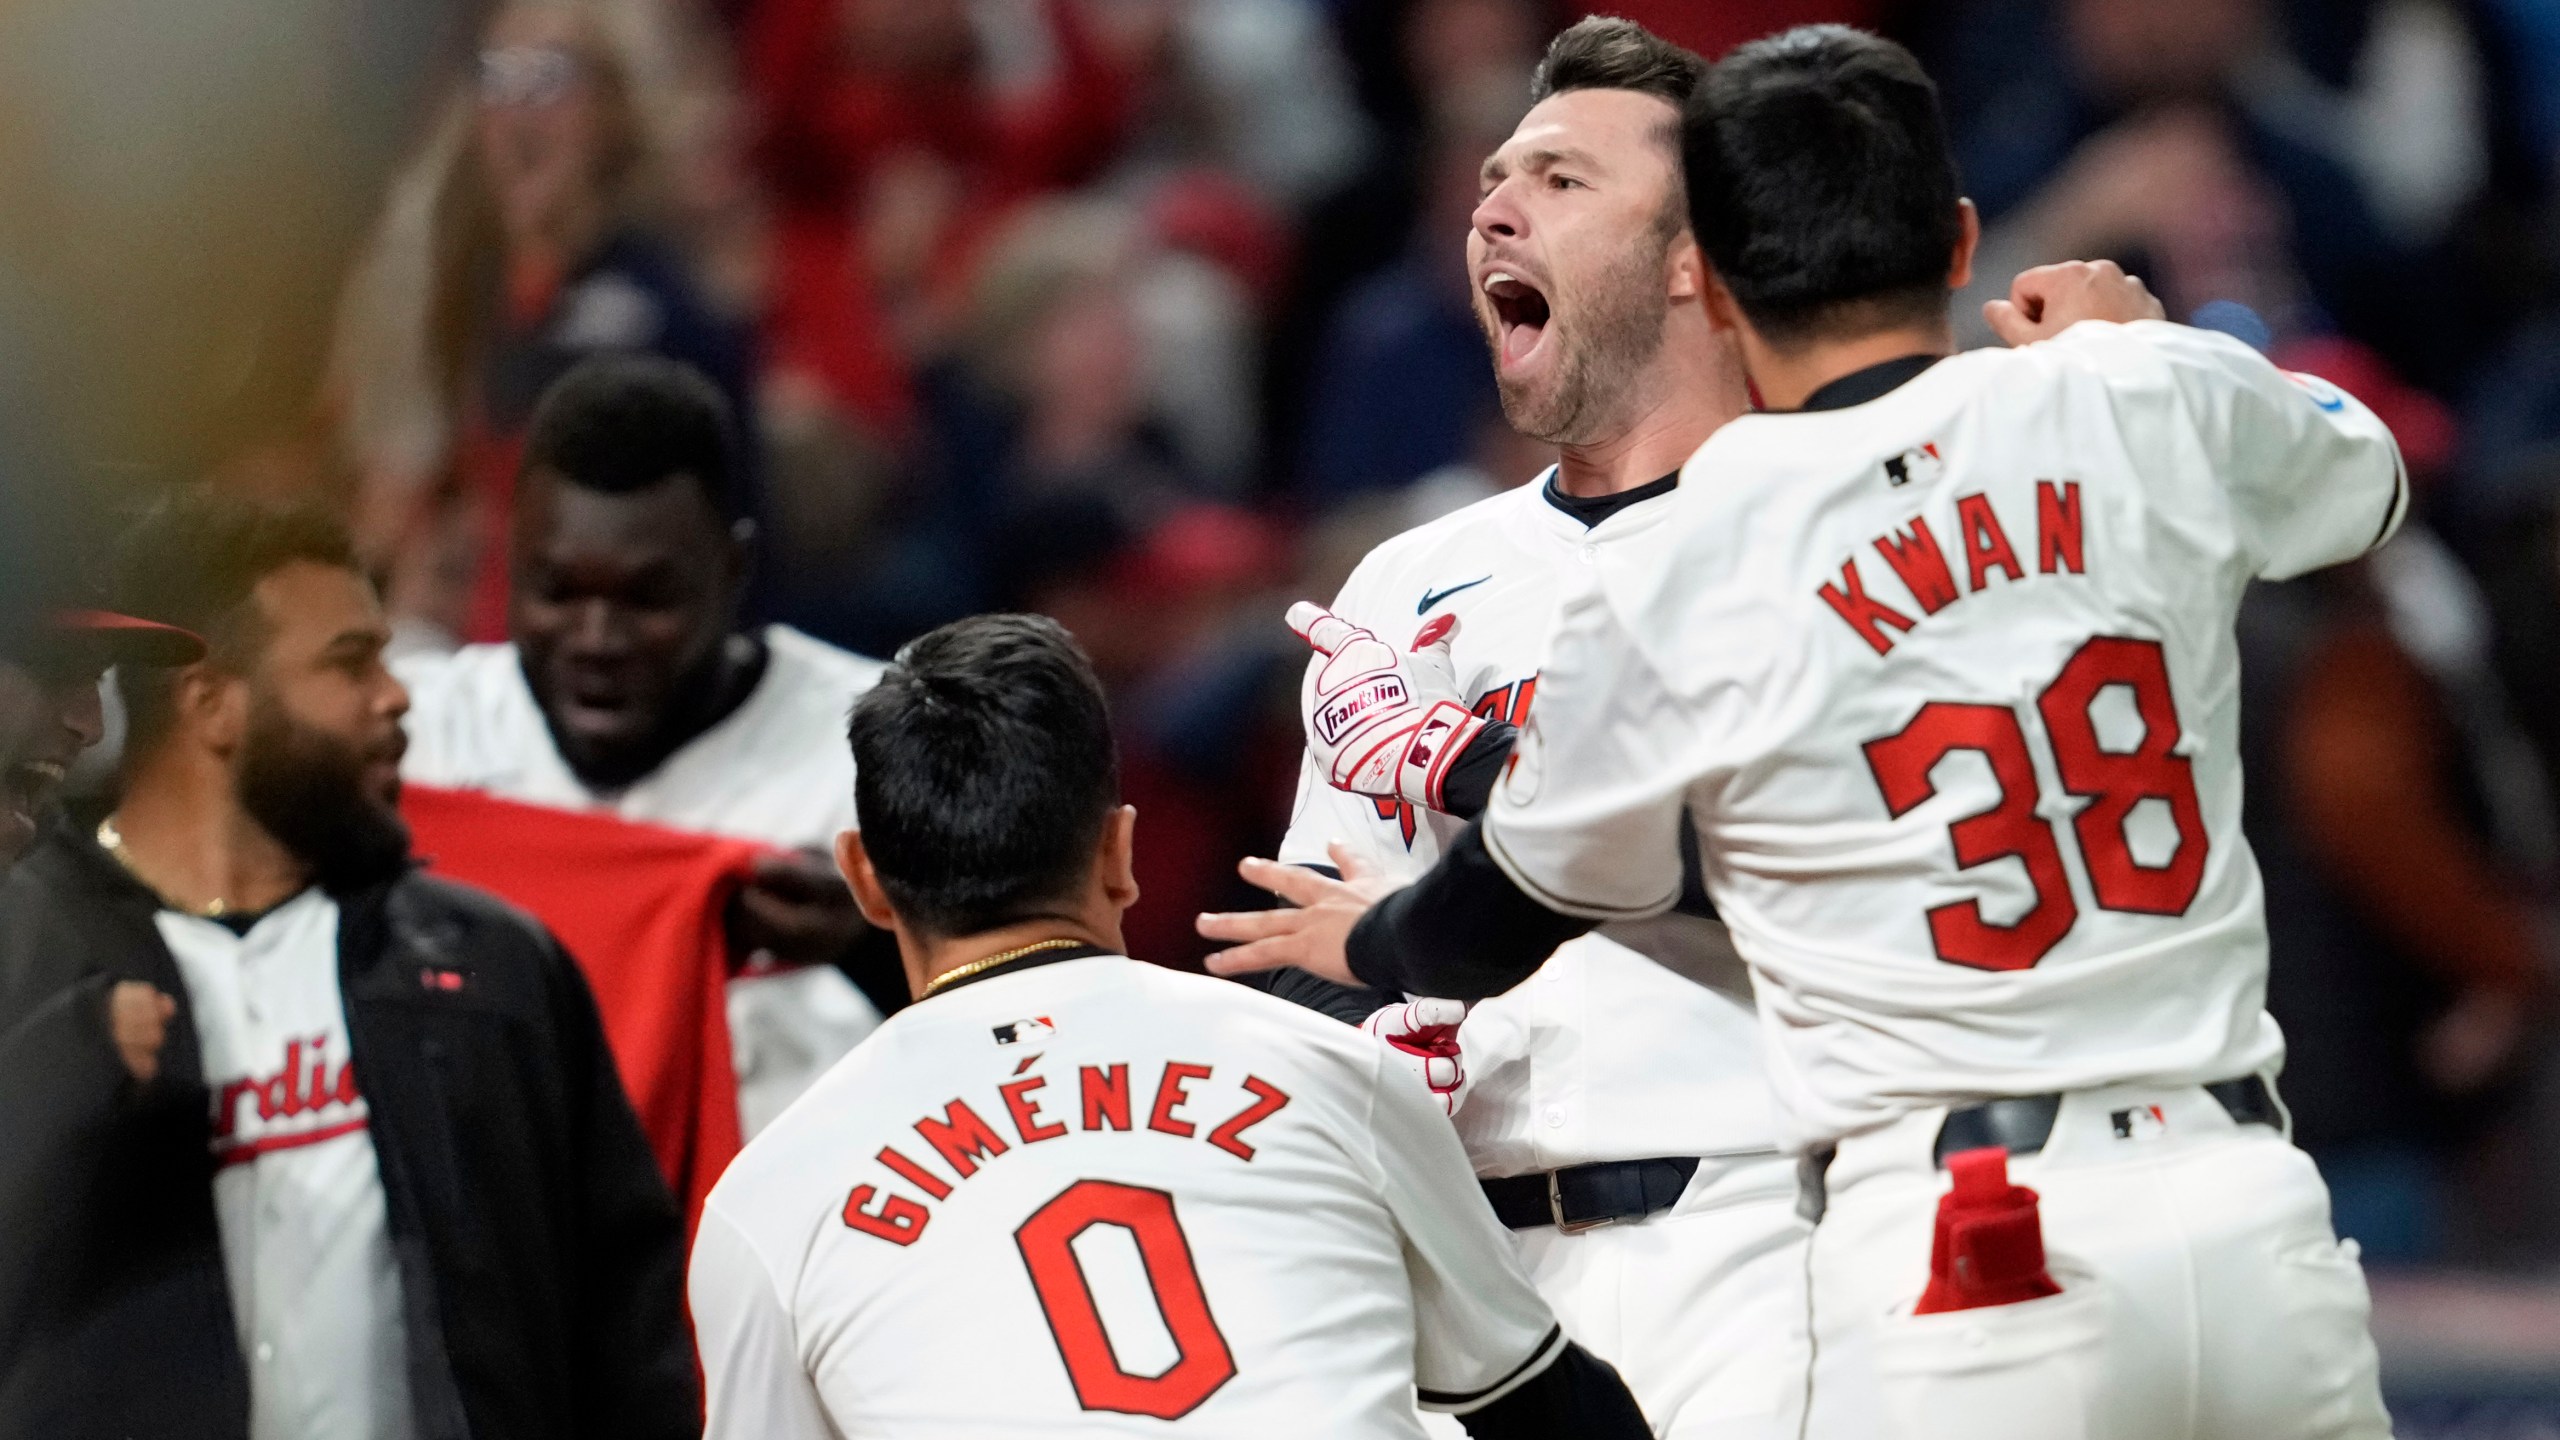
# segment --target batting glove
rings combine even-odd
[[[1288,611],[1288,623],[1315,651],[1302,688],[1302,712],[1312,754],[1334,788],[1378,798],[1399,799],[1433,810],[1443,810],[1443,786],[1449,769],[1487,722],[1469,712],[1455,681],[1448,645],[1457,623],[1454,616],[1438,616],[1423,627],[1408,651],[1400,653],[1394,645],[1310,602],[1299,602]]]
[[[1468,1008],[1465,1002],[1438,998],[1424,998],[1382,1008],[1369,1015],[1360,1028],[1379,1038],[1402,1059],[1441,1103],[1445,1113],[1455,1114],[1466,1081],[1458,1033]]]

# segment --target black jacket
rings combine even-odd
[[[483,894],[415,874],[340,895],[339,967],[353,1056],[367,1102],[402,1288],[419,1440],[697,1436],[699,1393],[684,1313],[682,1221],[624,1095],[584,978],[537,922]],[[244,1440],[249,1383],[230,1304],[212,1192],[211,1111],[186,987],[152,920],[158,902],[85,834],[58,825],[0,886],[0,1436]],[[132,1084],[107,1037],[107,990],[120,979],[144,979],[178,1000],[156,1081]]]

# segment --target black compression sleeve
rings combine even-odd
[[[1506,721],[1490,721],[1452,764],[1441,786],[1444,812],[1463,820],[1477,819],[1489,802],[1491,791],[1516,747],[1517,728]]]
[[[1245,977],[1245,981],[1278,997],[1356,1027],[1371,1014],[1385,1006],[1402,1003],[1405,997],[1399,992],[1338,984],[1296,967],[1285,967]]]
[[[1547,1440],[1568,1436],[1580,1440],[1650,1440],[1651,1430],[1620,1376],[1609,1364],[1574,1344],[1568,1344],[1563,1353],[1536,1377],[1496,1401],[1457,1418],[1473,1440]]]
[[[1559,945],[1594,928],[1597,921],[1555,913],[1519,889],[1486,851],[1480,820],[1470,823],[1441,858],[1419,881],[1388,896],[1364,915],[1348,937],[1345,955],[1354,974],[1364,983],[1382,989],[1471,1001],[1503,993],[1533,973]]]

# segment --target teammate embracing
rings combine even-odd
[[[1944,294],[1968,279],[1977,224],[1958,195],[1932,85],[1907,53],[1870,35],[1818,26],[1747,45],[1713,69],[1693,100],[1684,139],[1693,222],[1767,413],[1728,424],[1690,460],[1667,522],[1562,600],[1535,707],[1483,821],[1452,840],[1432,872],[1395,894],[1260,863],[1249,870],[1302,908],[1203,920],[1209,932],[1253,942],[1216,969],[1281,965],[1459,998],[1507,989],[1571,933],[1672,908],[1692,827],[1707,887],[1754,972],[1785,1141],[1804,1156],[1812,1342],[1808,1435],[2258,1440],[2387,1435],[2359,1266],[2331,1232],[2325,1189],[2273,1096],[2283,1041],[2262,1006],[2268,952],[2257,869],[2242,833],[2234,617],[2243,588],[2355,557],[2390,534],[2407,501],[2395,443],[2369,411],[2325,383],[2280,372],[2236,341],[2168,324],[2141,284],[2102,264],[2029,271],[1988,317],[2015,349],[1951,357]],[[1440,769],[1444,719],[1402,663],[1318,698],[1393,769]]]
[[[1570,940],[1528,983],[1473,1007],[1450,1045],[1431,1046],[1462,1006],[1395,995],[1369,1025],[1408,1050],[1438,1048],[1426,1066],[1530,1272],[1570,1333],[1619,1366],[1661,1437],[1772,1435],[1786,1393],[1788,1339],[1802,1319],[1802,1240],[1793,1167],[1777,1151],[1746,971],[1703,902],[1671,915]],[[1680,112],[1705,62],[1625,20],[1593,18],[1556,37],[1534,79],[1535,106],[1487,162],[1468,246],[1469,277],[1507,418],[1520,432],[1560,446],[1560,464],[1526,484],[1393,539],[1364,559],[1335,603],[1334,615],[1400,649],[1428,630],[1454,699],[1498,737],[1532,714],[1544,641],[1559,593],[1583,570],[1608,567],[1667,517],[1682,460],[1747,405],[1739,358],[1704,311],[1705,268],[1689,231],[1678,154]],[[1386,876],[1417,876],[1482,805],[1500,759],[1498,743],[1470,746],[1471,764],[1454,776],[1358,777],[1319,739],[1307,758],[1282,861],[1323,866],[1335,844]],[[1364,784],[1375,796],[1336,788],[1337,777]],[[1308,1000],[1302,981],[1275,988]]]

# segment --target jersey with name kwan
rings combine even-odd
[[[2165,323],[2088,323],[2041,344],[1947,358],[1864,404],[1749,416],[1721,430],[1691,459],[1668,521],[1565,598],[1520,756],[1489,806],[1485,846],[1517,885],[1555,910],[1611,919],[1660,913],[1680,891],[1679,826],[1694,816],[1708,889],[1757,979],[1787,1139],[1808,1146],[1931,1104],[2110,1084],[2215,1082],[2277,1065],[2283,1041],[2262,1007],[2267,954],[2259,875],[2242,832],[2235,613],[2245,586],[2357,557],[2389,535],[2407,501],[2396,445],[2370,411],[2320,380],[2284,373],[2233,339]]]
[[[693,1257],[691,1290],[715,1440],[767,1435],[1042,1436],[1058,1434],[1420,1436],[1415,1406],[1464,1413],[1492,1402],[1554,1363],[1565,1342],[1485,1206],[1441,1111],[1368,1036],[1244,987],[1090,952],[969,980],[894,1016],[742,1152],[710,1197]]]
[[[1676,914],[1605,929],[1566,943],[1530,980],[1473,1007],[1461,1031],[1468,1081],[1454,1121],[1480,1174],[1512,1176],[1596,1161],[1743,1154],[1773,1149],[1773,1120],[1760,1062],[1749,978],[1718,923],[1695,915]],[[1617,565],[1622,552],[1663,523],[1673,502],[1671,486],[1630,499],[1590,525],[1549,496],[1552,468],[1536,481],[1478,502],[1382,543],[1357,567],[1333,605],[1334,612],[1402,647],[1433,616],[1458,617],[1451,648],[1454,674],[1476,713],[1524,725],[1538,699],[1540,662],[1560,592],[1585,572]],[[1334,789],[1309,759],[1303,763],[1295,814],[1277,857],[1285,863],[1328,864],[1327,842],[1343,840],[1393,879],[1412,879],[1425,871],[1464,826],[1452,817]]]

